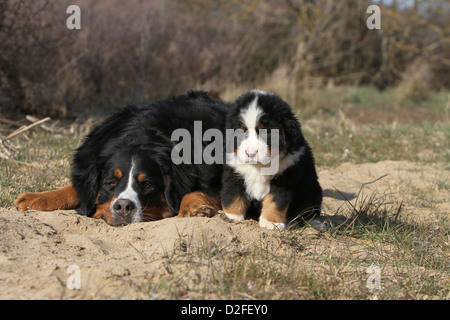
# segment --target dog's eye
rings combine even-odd
[[[144,186],[145,189],[149,189],[151,186],[151,184],[149,183],[145,183]]]
[[[240,128],[241,129],[245,132],[247,131],[247,128],[243,125],[241,125]]]
[[[114,180],[108,180],[106,181],[105,181],[104,185],[112,188],[116,186],[116,181]]]

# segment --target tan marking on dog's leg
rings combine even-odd
[[[73,187],[73,184],[65,187],[55,190],[36,193],[25,193],[20,195],[14,202],[17,208],[24,211],[31,210],[47,211],[60,210],[67,210],[74,209],[78,208],[79,204],[79,200],[76,191]]]
[[[245,215],[248,205],[246,199],[240,196],[237,196],[229,206],[227,207],[222,203],[223,210],[226,216],[230,219],[234,220],[241,221],[245,219]]]
[[[281,209],[277,207],[273,194],[268,193],[264,198],[262,202],[262,206],[261,213],[259,221],[259,225],[266,228],[270,229],[274,229],[276,228],[280,230],[285,229],[286,225],[286,215],[288,207]]]

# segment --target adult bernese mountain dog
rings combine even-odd
[[[17,207],[23,210],[34,210],[49,211],[61,209],[77,209],[80,214],[104,220],[111,225],[122,225],[135,222],[155,220],[176,215],[182,216],[197,215],[212,215],[220,207],[219,194],[223,164],[219,163],[210,164],[189,162],[175,164],[172,158],[172,151],[177,142],[171,140],[172,134],[176,129],[182,128],[194,135],[194,121],[201,121],[203,132],[211,129],[224,130],[227,108],[225,103],[211,99],[204,91],[193,91],[187,94],[166,99],[141,108],[129,107],[111,116],[92,131],[75,153],[71,168],[71,185],[61,189],[37,193],[26,193],[19,196],[15,203]],[[207,142],[201,141],[201,148],[205,147]]]
[[[234,220],[242,220],[248,217],[259,218],[259,225],[271,229],[284,229],[289,223],[306,221],[310,219],[319,217],[322,199],[322,193],[315,167],[312,151],[302,134],[300,123],[287,103],[275,94],[254,90],[239,97],[228,114],[226,128],[230,132],[236,133],[230,139],[227,135],[226,158],[222,180],[222,189],[220,195],[223,209],[227,217]]]

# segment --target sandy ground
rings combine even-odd
[[[262,237],[266,237],[269,245],[283,246],[275,237],[269,237],[274,232],[259,228],[254,220],[240,223],[226,221],[219,216],[211,218],[172,218],[154,222],[134,224],[119,228],[109,226],[104,222],[77,215],[72,211],[48,212],[20,212],[13,208],[0,208],[0,299],[96,299],[115,298],[136,299],[159,298],[157,294],[149,296],[148,291],[142,289],[140,284],[148,282],[159,273],[167,271],[167,257],[182,238],[187,237],[194,242],[209,241],[226,244],[236,242],[243,246],[248,245]],[[403,202],[402,216],[420,222],[436,222],[442,215],[446,220],[450,209],[449,171],[431,166],[423,166],[407,162],[385,161],[373,164],[345,164],[337,168],[319,168],[320,181],[324,191],[323,214],[332,222],[349,212],[349,202],[354,203],[359,192],[361,198],[376,193],[391,200],[393,207]],[[81,290],[69,290],[67,283],[75,285],[78,272],[81,276]],[[372,181],[388,173],[388,175],[377,181],[367,185],[361,190],[362,184]],[[311,233],[318,232],[310,228]]]

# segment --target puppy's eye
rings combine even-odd
[[[111,188],[116,186],[116,182],[114,181],[109,181],[105,183],[107,186],[111,187]]]
[[[241,125],[240,128],[241,129],[245,132],[247,131],[247,128],[243,125]]]
[[[145,183],[144,186],[145,189],[149,189],[151,186],[151,184],[149,183]]]

